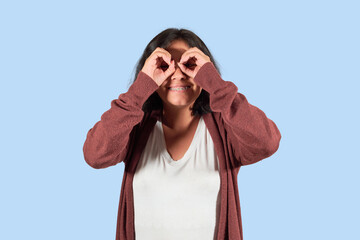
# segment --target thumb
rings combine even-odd
[[[183,64],[179,62],[178,65],[182,72],[188,75],[189,75],[189,71]]]
[[[170,64],[168,68],[165,72],[166,78],[172,74],[175,70],[175,62],[176,61],[172,60],[171,59]]]

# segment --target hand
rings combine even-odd
[[[194,79],[196,75],[199,70],[205,63],[210,62],[211,62],[210,57],[204,54],[201,50],[196,47],[192,47],[182,54],[180,61],[178,65],[183,73],[184,73]]]
[[[147,58],[141,71],[145,73],[153,79],[157,84],[159,86],[172,74],[175,72],[175,64],[174,60],[171,60],[171,54],[163,48],[157,47],[148,58]]]

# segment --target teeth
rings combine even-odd
[[[171,90],[185,90],[191,87],[178,87],[176,88],[168,88]]]

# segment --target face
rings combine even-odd
[[[170,53],[172,57],[175,61],[175,72],[166,79],[162,84],[156,91],[162,100],[164,107],[171,108],[187,108],[193,105],[193,104],[200,94],[202,89],[202,88],[195,83],[193,79],[181,71],[178,65],[182,55],[185,51],[189,49],[187,43],[182,40],[175,40],[165,49]],[[187,87],[185,90],[178,87]],[[176,89],[170,89],[170,87],[174,87]]]

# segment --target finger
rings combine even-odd
[[[159,57],[163,58],[165,62],[169,65],[170,65],[171,61],[171,57],[172,57],[170,53],[164,49],[159,47],[157,48],[156,48],[154,52],[157,56],[158,57]]]
[[[196,56],[200,56],[198,55],[200,54],[194,51],[188,51],[190,52],[186,52],[181,56],[180,63],[184,64],[185,63],[191,58],[196,57],[194,58],[198,59],[200,58]]]
[[[166,78],[172,74],[174,71],[175,73],[175,62],[173,59],[170,63],[169,67],[168,68],[164,73],[166,77]]]
[[[169,66],[171,63],[171,56],[169,56],[166,54],[161,52],[157,52],[156,55],[156,59],[162,58],[160,59],[163,59]]]
[[[191,76],[188,74],[190,74],[188,69],[183,65],[185,64],[179,63],[178,64],[178,65],[182,72],[185,73],[185,74]]]
[[[170,54],[166,49],[159,47],[158,47],[153,51],[160,51],[166,54]]]
[[[197,73],[199,71],[200,67],[198,66],[196,66],[194,70],[194,73]]]

